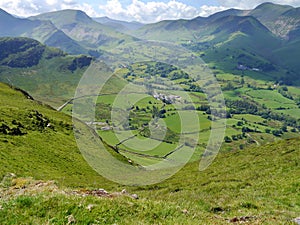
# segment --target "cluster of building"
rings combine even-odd
[[[174,103],[177,101],[180,101],[181,99],[181,97],[180,96],[172,95],[167,95],[160,93],[158,93],[154,92],[153,96],[155,99],[163,101],[163,102]]]
[[[237,66],[238,71],[239,70],[247,70],[258,71],[256,72],[262,71],[258,68],[253,68],[240,64]]]

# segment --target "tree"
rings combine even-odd
[[[288,132],[287,126],[285,125],[284,124],[281,128],[282,132]]]
[[[245,84],[244,76],[242,74],[240,82],[242,86],[243,85]]]
[[[242,121],[238,121],[237,124],[237,126],[243,126],[244,123]]]
[[[231,143],[232,141],[232,140],[229,136],[225,136],[224,139],[225,142],[227,143]]]

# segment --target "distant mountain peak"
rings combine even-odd
[[[0,8],[0,14],[1,18],[16,18],[14,16],[10,14],[6,11]]]
[[[42,14],[32,18],[36,18],[44,20],[48,19],[52,20],[61,21],[61,22],[66,21],[70,21],[84,22],[88,22],[92,21],[92,17],[91,19],[84,11],[72,9],[64,9],[66,10],[55,11]]]
[[[214,22],[218,27],[215,32],[216,33],[221,32],[225,32],[232,33],[240,31],[246,34],[252,35],[260,30],[264,32],[269,33],[270,31],[262,24],[255,18],[251,16],[241,16],[229,15],[224,17],[216,19]]]
[[[289,5],[286,5],[278,4],[271,2],[266,2],[264,3],[263,3],[257,6],[254,10],[261,9],[265,9],[269,7],[284,8],[291,8],[289,9],[295,8]]]
[[[8,14],[6,11],[1,8],[0,9],[0,14],[4,14],[4,13]]]

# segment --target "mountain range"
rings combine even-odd
[[[300,98],[300,66],[298,62],[300,55],[300,9],[271,3],[265,3],[252,10],[231,9],[206,17],[199,17],[189,20],[177,20],[146,24],[114,20],[106,17],[92,18],[80,10],[65,10],[47,13],[27,18],[18,18],[0,9],[0,224],[216,224],[236,223],[253,224],[299,224],[300,198],[299,166]],[[199,171],[199,160],[201,156],[210,158],[212,152],[207,142],[215,130],[213,124],[218,121],[200,84],[183,69],[165,63],[149,61],[149,55],[173,56],[165,46],[155,51],[141,45],[129,45],[143,40],[152,40],[175,43],[190,50],[183,58],[173,58],[185,62],[200,56],[207,64],[218,82],[217,86],[210,84],[210,80],[204,82],[208,89],[221,88],[226,108],[226,128],[219,153],[214,162],[204,171]],[[98,153],[88,146],[89,141],[101,141],[112,156],[128,166],[153,168],[162,162],[173,162],[189,153],[191,145],[196,144],[195,152],[190,161],[175,175],[160,183],[146,186],[125,186],[106,179],[103,173],[99,174],[91,168],[77,142],[79,138],[88,134],[83,150],[91,158]],[[91,95],[84,90],[95,90],[88,80],[80,80],[87,75],[93,83],[100,77],[98,73],[105,63],[100,62],[96,68],[88,67],[102,57],[128,59],[132,54],[117,50],[130,46],[147,61],[116,65],[116,73],[106,82],[100,93]],[[146,151],[141,150],[141,140],[159,144],[153,149]],[[95,108],[93,121],[85,115],[91,105]],[[120,125],[113,121],[111,112],[120,112]],[[176,111],[173,107],[172,98],[183,104]],[[163,140],[151,134],[155,129],[165,136]],[[207,67],[189,68],[200,73]],[[118,99],[125,108],[115,108]],[[128,112],[128,123],[123,123],[123,117]],[[134,88],[132,92],[124,92],[129,85]],[[187,93],[190,99],[181,98],[182,92]],[[124,101],[119,97],[120,89],[124,94]],[[172,90],[172,95],[168,96],[163,91]],[[191,115],[196,112],[199,124]],[[222,102],[213,98],[212,105]],[[166,128],[160,130],[161,124],[166,124]],[[76,88],[80,96],[74,95]],[[115,170],[125,174],[121,168]],[[154,122],[158,118],[162,123]],[[218,114],[225,114],[223,109]],[[147,92],[140,94],[146,88]]]
[[[300,56],[300,51],[296,50],[300,48],[300,8],[270,3],[264,3],[252,10],[243,10],[231,9],[217,13],[208,17],[199,17],[189,20],[179,20],[163,21],[151,24],[143,24],[135,22],[127,22],[115,20],[106,17],[98,18],[92,18],[82,11],[76,10],[67,10],[45,13],[37,16],[21,19],[13,16],[0,9],[0,36],[22,36],[35,39],[49,46],[57,47],[70,54],[87,54],[96,57],[118,46],[143,39],[174,42],[180,44],[197,53],[212,67],[223,71],[239,73],[237,66],[241,64],[248,68],[256,68],[260,70],[259,76],[288,84],[298,84],[300,64],[296,61]]]

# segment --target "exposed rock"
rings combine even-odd
[[[300,217],[299,217],[295,219],[294,218],[294,222],[300,225]]]
[[[139,199],[139,198],[137,194],[133,194],[130,196],[134,199]]]
[[[68,224],[67,222],[68,225],[74,223],[76,223],[76,220],[73,215],[70,215],[66,218],[68,218]]]
[[[230,223],[238,223],[236,222],[242,223],[251,221],[251,220],[256,218],[254,217],[248,216],[245,216],[241,217],[235,217],[229,220]]]
[[[105,197],[112,197],[112,195],[107,192],[107,191],[103,189],[100,189],[96,190],[91,190],[79,191],[75,191],[75,193],[81,195],[86,196],[90,196]]]
[[[90,204],[87,206],[87,208],[90,212],[95,206],[96,205]]]
[[[181,213],[188,214],[189,211],[187,209],[183,209],[182,211],[183,212]]]

